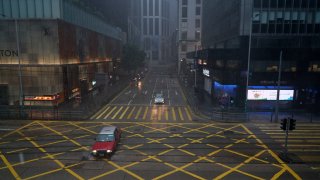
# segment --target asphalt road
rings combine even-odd
[[[304,164],[286,164],[278,157],[277,152],[281,147],[274,143],[272,139],[263,137],[260,130],[253,125],[247,124],[225,123],[152,123],[134,122],[130,123],[122,122],[77,122],[33,121],[14,130],[1,133],[0,146],[1,150],[0,173],[1,179],[109,179],[236,179],[315,179],[319,177],[310,167]],[[110,159],[100,158],[96,159],[90,155],[90,149],[94,138],[101,128],[111,124],[120,127],[123,133],[116,152]]]
[[[182,91],[176,78],[169,73],[165,68],[159,68],[151,72],[143,79],[141,87],[129,86],[108,104],[103,107],[98,111],[87,121],[0,121],[0,179],[140,179],[279,179],[320,179],[319,166],[320,162],[319,149],[319,124],[297,125],[297,130],[290,132],[289,147],[290,156],[296,161],[291,163],[286,163],[278,156],[283,150],[284,133],[280,129],[278,124],[268,123],[264,124],[244,123],[222,123],[199,121],[186,102],[186,98]],[[121,127],[123,134],[116,151],[110,158],[95,158],[90,155],[91,148],[95,137],[102,127],[112,125]],[[152,104],[155,93],[162,93],[165,98],[165,104],[161,105]]]
[[[166,68],[158,68],[152,70],[152,72],[148,73],[145,78],[141,80],[141,86],[137,86],[136,84],[130,85],[108,104],[102,108],[90,118],[91,120],[106,121],[110,120],[113,121],[127,121],[164,122],[191,122],[195,119],[190,107],[187,105],[186,98],[182,92],[177,78],[168,72]],[[163,95],[165,103],[163,104],[155,104],[154,101],[155,95],[159,93]]]

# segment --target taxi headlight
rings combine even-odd
[[[95,150],[93,150],[92,153],[95,154],[98,152]]]
[[[107,150],[107,153],[112,153],[112,150]]]

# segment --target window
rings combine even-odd
[[[196,0],[196,4],[201,4],[201,0]]]
[[[262,3],[262,7],[264,8],[268,8],[269,6],[269,0],[263,0]]]
[[[159,0],[155,0],[155,16],[159,16]]]
[[[183,31],[182,33],[181,31],[181,40],[187,40],[187,31]]]
[[[291,8],[292,6],[292,0],[286,0],[286,8]]]
[[[187,5],[188,4],[188,0],[182,0],[182,5]]]
[[[146,35],[147,35],[147,18],[144,18],[143,21],[143,34]]]
[[[195,22],[195,26],[196,28],[200,28],[200,19],[196,19]]]
[[[201,15],[201,7],[196,7],[196,15]]]
[[[260,8],[261,6],[261,0],[254,0],[254,8]]]
[[[143,16],[147,16],[147,0],[143,0]]]
[[[182,18],[187,18],[187,7],[182,7]]]
[[[157,17],[155,20],[155,35],[159,35],[159,20]]]
[[[200,41],[200,31],[196,31],[195,34],[195,39],[198,41]]]
[[[149,16],[153,16],[153,0],[149,0]]]
[[[151,17],[149,20],[149,34],[152,35],[153,35],[153,20]]]
[[[181,51],[186,52],[187,50],[187,45],[186,44],[182,44],[181,47]]]

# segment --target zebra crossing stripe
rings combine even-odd
[[[123,119],[124,116],[129,108],[129,106],[127,107],[126,108],[122,114],[121,115],[119,119]]]
[[[116,106],[103,118],[106,119],[110,116],[110,115],[117,107]]]
[[[131,111],[127,117],[127,119],[130,119],[135,109],[135,107],[133,107]]]
[[[182,115],[182,112],[180,107],[178,107],[178,109],[179,115],[182,121],[184,121],[184,119]]]
[[[117,118],[116,117],[120,112],[123,108],[123,107],[122,105],[112,118],[113,119]]]
[[[102,118],[101,117],[105,112],[106,114],[106,110],[107,112],[110,107],[109,105],[96,119]]]
[[[189,110],[185,107],[184,109],[185,109],[187,116],[189,120],[189,121],[193,121],[192,120]]]
[[[169,117],[168,119],[168,109],[166,109],[165,113],[165,117],[168,122]]]
[[[136,113],[135,119],[139,119],[138,118],[141,112],[142,108],[143,107],[140,107],[137,114]]]
[[[175,121],[177,120],[176,117],[175,111],[173,106],[172,110],[172,114],[174,122]]]
[[[147,119],[146,118],[146,117],[149,107],[146,107],[145,112],[144,110],[143,120]]]
[[[106,105],[97,112],[92,116],[91,117],[90,119],[97,119],[97,117],[104,109],[108,107],[108,104]]]
[[[162,120],[161,119],[162,111],[161,113],[162,109],[161,107],[158,107],[158,111],[157,109],[158,115],[158,121]]]

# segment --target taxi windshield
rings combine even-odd
[[[103,142],[115,141],[114,140],[114,135],[112,134],[99,134],[96,139],[96,141]]]

